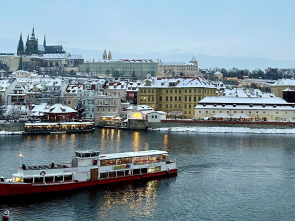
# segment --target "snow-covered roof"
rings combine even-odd
[[[282,86],[284,85],[289,86],[287,85],[291,86],[295,86],[295,80],[293,79],[279,79],[278,81],[271,85],[274,86]]]
[[[143,81],[139,87],[140,88],[147,88],[151,87],[164,88],[169,88],[174,87],[178,88],[189,87],[199,87],[212,88],[216,88],[215,86],[208,81],[202,77],[198,77],[192,78],[193,77],[175,78],[158,78],[152,77]]]
[[[120,158],[137,157],[145,156],[156,155],[167,154],[169,153],[165,151],[155,150],[147,150],[149,151],[132,152],[121,153],[105,154],[99,156],[100,159],[112,159]]]
[[[275,97],[275,95],[270,93],[263,93],[261,90],[257,89],[253,89],[239,88],[236,88],[232,89],[225,89],[223,93],[222,92],[222,96],[233,97]]]
[[[145,110],[155,110],[153,108],[147,105],[131,105],[131,106],[126,109],[129,110],[136,110],[140,111]]]
[[[65,53],[61,54],[44,54],[43,57],[45,59],[66,59],[67,58],[67,54]]]
[[[53,104],[55,105],[51,106],[44,111],[46,113],[72,113],[77,112],[76,110],[72,109],[72,108],[62,104]]]
[[[288,87],[288,88],[282,91],[287,91],[285,92],[290,91],[295,91],[293,90]]]
[[[214,96],[208,96],[199,101],[199,104],[230,104],[228,103],[233,104],[287,104],[287,102],[283,99],[279,97],[232,97],[218,96],[220,97]]]

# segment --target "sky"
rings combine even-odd
[[[68,53],[75,54],[81,54],[85,60],[101,59],[104,50],[111,51],[114,59],[134,58],[160,60],[164,62],[188,62],[194,56],[198,60],[200,68],[208,68],[223,67],[228,69],[234,67],[251,69],[272,67],[285,68],[295,68],[295,15],[294,11],[295,1],[291,0],[187,0],[183,1],[169,0],[107,0],[103,1],[95,0],[80,1],[76,0],[31,0],[25,1],[12,0],[1,2],[0,25],[0,52],[11,52],[16,53],[17,43],[22,32],[24,42],[34,26],[36,35],[39,40],[39,44],[43,43],[44,35],[46,35],[47,45],[61,44]]]

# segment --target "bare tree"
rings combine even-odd
[[[183,114],[182,113],[181,111],[170,111],[168,114],[168,118],[175,118],[173,119],[181,118]]]
[[[22,113],[22,112],[18,106],[13,105],[8,111],[6,115],[6,118],[9,120],[14,120],[15,123],[20,117]]]

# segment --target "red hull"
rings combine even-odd
[[[121,177],[106,179],[102,179],[94,181],[67,182],[59,183],[37,184],[27,184],[19,183],[21,184],[9,183],[0,183],[0,197],[11,196],[31,194],[41,193],[45,193],[63,191],[71,190],[88,187],[122,182],[145,179],[156,177],[160,177],[177,175],[177,169],[175,169],[168,172],[164,171],[153,173],[147,174],[128,176]]]

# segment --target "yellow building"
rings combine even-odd
[[[289,89],[295,90],[295,80],[293,79],[279,79],[277,82],[271,85],[270,84],[271,91],[275,96],[283,98],[283,91],[288,88],[291,88]]]
[[[177,78],[150,78],[145,80],[138,88],[138,103],[139,105],[143,104],[148,105],[158,111],[163,111],[168,113],[167,117],[179,117],[187,119],[191,119],[194,115],[194,108],[198,103],[202,99],[207,96],[216,96],[216,87],[208,82],[208,81],[201,77],[197,77],[193,78],[185,77],[183,78],[179,77]]]

